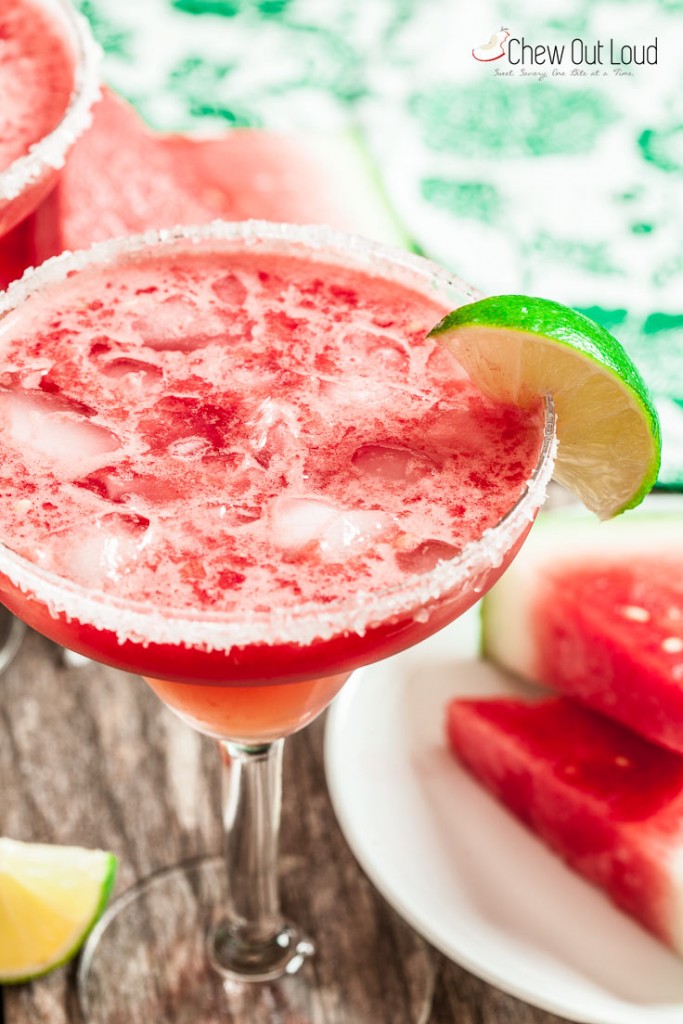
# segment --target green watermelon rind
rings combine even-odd
[[[386,232],[382,231],[382,237],[376,240],[405,249],[417,255],[424,255],[423,250],[405,228],[387,193],[378,165],[373,159],[362,132],[358,129],[350,129],[340,137],[347,142],[351,151],[355,151],[368,183],[368,196],[374,198],[381,216],[386,225]]]
[[[669,557],[673,549],[683,550],[683,503],[674,499],[670,508],[653,509],[656,500],[651,499],[650,504],[622,518],[600,523],[580,507],[543,512],[538,517],[521,553],[482,601],[480,607],[481,626],[480,655],[504,669],[533,680],[535,676],[531,632],[532,605],[537,586],[542,585],[544,572],[548,569],[556,573],[564,563],[571,569],[579,568],[583,554],[589,565],[594,564],[594,556],[611,557],[618,561],[641,554],[661,554]]]
[[[335,181],[338,195],[343,197],[343,207],[349,211],[354,232],[378,242],[418,253],[418,248],[404,227],[386,192],[381,176],[373,161],[362,133],[355,128],[335,134],[301,137],[302,148],[323,165],[328,179]]]

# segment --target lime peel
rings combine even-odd
[[[640,503],[656,481],[661,457],[661,433],[657,414],[641,376],[620,343],[602,327],[584,315],[551,300],[519,295],[500,295],[457,308],[432,329],[430,334],[452,352],[485,395],[525,407],[549,393],[553,398],[557,419],[558,453],[554,477],[574,491],[592,511],[605,520]]]
[[[77,953],[108,902],[116,878],[117,858],[110,852],[73,847],[26,843],[0,837],[0,984],[17,984],[43,975],[67,962]]]

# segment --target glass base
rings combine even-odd
[[[289,922],[283,922],[280,932],[266,944],[245,945],[243,937],[235,936],[229,922],[222,923],[208,936],[208,956],[212,967],[226,978],[239,981],[258,982],[267,981],[294,974],[300,970],[305,960],[315,953],[314,944]]]
[[[225,906],[226,870],[222,857],[198,859],[155,874],[113,902],[86,942],[78,971],[79,1003],[86,1024],[319,1024],[374,1024],[385,1020],[397,1024],[425,1024],[430,1014],[435,971],[428,947],[397,915],[383,906],[381,919],[374,914],[370,902],[359,908],[353,928],[326,930],[322,923],[321,902],[304,864],[284,865],[281,879],[285,909],[289,890],[295,895],[296,918],[316,935],[316,948],[288,925],[285,934],[292,940],[283,951],[283,976],[268,981],[239,980],[214,967],[214,948]],[[349,896],[340,877],[337,892],[325,891],[323,906],[345,905]]]

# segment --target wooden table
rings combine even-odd
[[[120,858],[117,893],[153,870],[199,854],[220,851],[219,798],[219,761],[212,743],[193,733],[168,712],[140,680],[99,665],[70,669],[62,667],[60,652],[44,638],[29,634],[16,661],[0,680],[0,833],[21,839],[100,847],[113,850]],[[324,866],[344,873],[349,900],[325,926],[352,930],[357,906],[371,906],[380,919],[390,912],[357,865],[337,826],[327,794],[322,762],[323,724],[321,720],[288,742],[281,848],[284,856],[306,857],[314,883],[325,878]],[[560,1018],[537,1010],[496,990],[434,952],[435,992],[430,1024],[560,1024]],[[37,983],[3,990],[0,1005],[0,1024],[75,1024],[80,1019],[74,1001],[73,968],[60,969]],[[303,811],[299,787],[286,784],[294,777],[307,780]],[[336,1016],[317,1017],[311,1024],[337,1024]]]

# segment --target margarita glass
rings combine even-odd
[[[5,428],[3,492],[8,518],[0,526],[0,597],[13,612],[53,640],[90,657],[143,676],[168,706],[199,731],[217,738],[225,755],[227,870],[213,861],[153,878],[112,906],[89,939],[80,972],[82,1006],[92,1020],[192,1019],[193,1010],[218,1020],[240,1008],[255,1021],[296,1021],[312,998],[305,969],[313,944],[279,911],[277,861],[282,740],[321,713],[353,670],[419,642],[465,611],[494,583],[520,548],[544,496],[555,458],[554,416],[550,400],[526,412],[487,401],[426,332],[446,311],[477,296],[463,284],[424,259],[328,230],[253,222],[202,227],[180,228],[106,243],[49,261],[0,296],[0,417]],[[173,887],[183,886],[221,903],[208,914],[209,940],[203,941],[204,919],[170,923]],[[343,1020],[423,1020],[421,1011],[383,1005],[369,1016],[350,1006]],[[165,950],[142,961],[154,920],[161,923]],[[128,965],[113,1000],[106,993],[112,963]],[[339,959],[337,983],[342,994],[347,970]],[[272,995],[276,978],[289,988]]]
[[[90,123],[92,106],[99,94],[98,79],[99,51],[85,19],[75,11],[69,0],[14,0],[0,15],[0,152],[0,238],[35,209],[54,185],[71,147]]]

